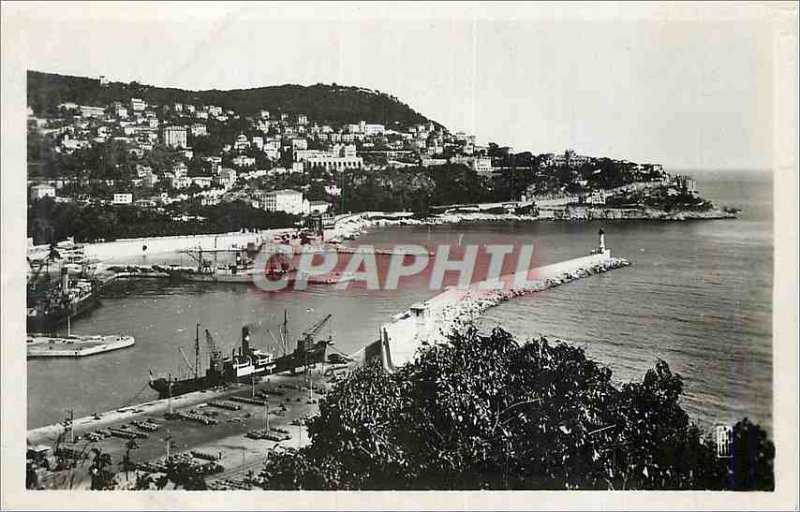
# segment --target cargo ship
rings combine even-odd
[[[315,342],[313,338],[332,316],[328,315],[316,323],[299,339],[295,350],[276,359],[273,354],[251,347],[249,326],[242,327],[241,346],[233,350],[230,356],[223,356],[209,331],[205,330],[206,341],[209,352],[209,365],[204,375],[200,375],[200,348],[198,323],[195,341],[195,363],[192,367],[181,350],[187,365],[195,373],[191,378],[179,379],[171,376],[155,378],[151,370],[149,386],[159,393],[159,398],[173,397],[192,392],[215,388],[238,382],[250,380],[258,376],[287,371],[295,372],[299,367],[305,367],[324,361],[327,347],[333,342],[329,339]],[[284,331],[287,323],[284,318]]]
[[[249,243],[248,248],[236,249],[223,249],[205,250],[201,248],[184,250],[180,252],[192,258],[196,263],[195,268],[166,267],[162,269],[173,279],[187,281],[231,283],[253,283],[255,274],[261,273],[272,279],[276,279],[293,270],[289,261],[281,254],[276,254],[268,262],[268,267],[260,270],[255,268],[253,257],[260,249]],[[217,263],[217,253],[235,253],[235,261],[228,263]],[[208,254],[214,254],[214,261],[206,258]]]
[[[38,296],[32,297],[27,309],[27,332],[49,332],[56,327],[65,323],[70,319],[86,313],[98,304],[95,283],[91,280],[82,278],[71,279],[67,268],[62,268],[61,280],[59,284],[49,286]]]
[[[179,281],[254,284],[260,279],[266,279],[270,281],[285,281],[284,286],[293,286],[296,281],[303,281],[308,284],[319,284],[326,285],[355,280],[355,274],[331,271],[325,274],[316,274],[304,273],[294,268],[290,257],[283,253],[276,252],[267,260],[265,268],[256,268],[252,256],[258,249],[234,249],[204,250],[199,248],[180,252],[190,256],[197,263],[195,267],[167,266],[153,266],[155,270],[165,272],[171,279]],[[235,253],[235,260],[228,264],[216,262],[216,253]],[[208,253],[215,254],[215,261],[209,260],[204,256]]]

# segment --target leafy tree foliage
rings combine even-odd
[[[83,105],[106,105],[116,101],[128,102],[133,97],[140,98],[151,104],[165,105],[177,102],[212,105],[234,110],[243,115],[251,115],[261,109],[295,114],[302,113],[321,123],[356,123],[362,120],[372,123],[382,123],[391,128],[403,127],[419,123],[428,123],[428,119],[391,95],[356,87],[320,84],[305,86],[289,84],[285,85],[226,91],[215,90],[195,91],[150,86],[136,83],[112,82],[103,86],[95,79],[29,71],[27,75],[28,104],[37,115],[56,113],[58,104],[68,101]]]
[[[32,203],[28,210],[28,234],[37,244],[54,242],[73,236],[76,241],[83,242],[152,236],[166,236],[205,233],[220,233],[247,230],[287,227],[294,225],[297,217],[281,212],[268,212],[241,201],[237,201],[211,206],[181,206],[177,209],[163,210],[126,205],[103,205],[93,204],[84,206],[73,203],[58,203],[48,196]],[[181,213],[203,218],[185,221],[173,219]]]
[[[614,385],[611,370],[586,357],[582,349],[543,338],[520,344],[501,328],[482,336],[473,329],[462,335],[454,335],[449,343],[425,348],[414,362],[389,375],[377,363],[356,370],[321,402],[320,413],[307,424],[312,443],[299,451],[290,450],[271,456],[263,473],[266,488],[281,489],[765,489],[773,488],[772,463],[774,448],[763,430],[745,420],[735,426],[733,459],[717,458],[712,442],[704,438],[679,404],[684,383],[662,360],[638,382]]]
[[[89,468],[89,473],[91,481],[90,490],[110,490],[117,487],[116,476],[114,472],[110,469],[112,466],[112,459],[111,454],[103,453],[101,449],[96,448],[92,448],[91,452],[93,456],[91,465]]]

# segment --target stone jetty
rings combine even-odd
[[[398,314],[388,323],[381,325],[380,338],[352,356],[364,363],[379,357],[385,369],[392,371],[413,359],[418,349],[425,344],[435,344],[443,341],[452,333],[462,332],[481,314],[488,309],[510,299],[562,285],[575,280],[627,266],[629,262],[622,258],[612,257],[610,251],[604,249],[593,254],[533,269],[529,272],[524,286],[514,286],[514,275],[506,275],[499,280],[509,286],[492,288],[483,283],[476,283],[464,288],[452,287],[427,301],[412,305],[406,312]]]

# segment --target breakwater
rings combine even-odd
[[[79,336],[75,335],[63,338],[44,336],[29,336],[26,344],[28,358],[64,357],[72,358],[81,357],[122,349],[134,345],[135,341],[132,336],[116,336],[112,335],[106,336]]]
[[[353,357],[363,363],[379,358],[385,369],[391,371],[412,360],[419,348],[425,344],[433,344],[445,341],[450,334],[462,332],[481,314],[488,309],[510,299],[562,285],[575,280],[627,266],[629,262],[622,258],[612,257],[610,251],[604,250],[594,254],[536,268],[530,271],[523,285],[515,285],[515,275],[506,275],[499,280],[507,286],[491,286],[485,282],[479,282],[465,288],[452,287],[427,301],[412,305],[406,312],[395,315],[391,322],[381,325],[380,339],[355,353]]]

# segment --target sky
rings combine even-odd
[[[27,69],[59,73],[192,89],[229,89],[293,83],[308,85],[320,82],[362,86],[393,94],[418,111],[453,130],[474,133],[479,142],[512,146],[516,151],[561,152],[570,148],[581,154],[660,163],[671,169],[767,169],[771,166],[773,106],[773,36],[760,11],[722,8],[723,14],[708,15],[714,4],[500,4],[466,3],[420,4],[214,4],[34,3],[26,5],[4,2],[4,28]]]

